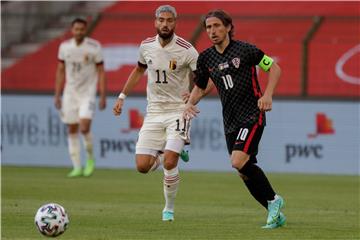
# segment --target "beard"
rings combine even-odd
[[[161,32],[161,30],[159,29],[157,29],[157,32],[160,37],[164,40],[166,40],[171,39],[174,33],[174,30],[169,30],[166,34],[165,32]]]
[[[75,35],[74,38],[75,38],[77,42],[82,42],[84,40],[85,36],[85,35],[80,34],[82,35],[78,34],[80,35]]]

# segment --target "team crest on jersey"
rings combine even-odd
[[[226,63],[220,63],[218,66],[218,67],[220,71],[225,69],[228,68],[229,68],[229,66],[228,62],[224,62]]]
[[[169,63],[169,69],[174,70],[175,70],[177,65],[177,61],[175,60],[171,60]]]
[[[147,64],[150,65],[152,64],[152,60],[150,59],[149,59]]]
[[[232,62],[235,67],[235,68],[239,68],[240,64],[240,58],[234,58],[232,61]]]

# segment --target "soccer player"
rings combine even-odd
[[[198,53],[192,45],[174,33],[176,25],[177,14],[175,8],[169,5],[164,5],[157,8],[155,15],[155,27],[157,31],[157,35],[146,39],[140,44],[138,65],[134,68],[127,81],[114,106],[113,111],[114,115],[120,115],[122,111],[125,98],[139,81],[146,70],[148,75],[147,88],[147,113],[142,127],[139,133],[139,137],[136,146],[136,162],[137,170],[143,174],[155,169],[160,163],[160,158],[164,157],[163,162],[164,176],[163,180],[164,188],[165,206],[162,213],[162,221],[174,221],[174,203],[180,181],[178,165],[179,154],[186,161],[186,152],[182,151],[185,143],[188,139],[189,122],[183,119],[182,114],[185,108],[185,104],[182,98],[182,94],[189,91],[189,86],[192,75],[196,68],[196,64]],[[162,157],[161,151],[165,151]]]
[[[58,53],[58,58],[59,62],[57,67],[54,102],[56,107],[60,112],[62,120],[68,126],[68,147],[73,166],[73,170],[68,175],[68,177],[90,176],[94,172],[95,164],[95,159],[93,153],[93,149],[91,129],[91,123],[95,110],[95,104],[97,85],[99,81],[99,90],[100,96],[99,107],[101,111],[106,108],[106,87],[102,51],[100,43],[93,39],[86,37],[87,23],[85,20],[78,18],[73,20],[71,31],[74,37],[61,43]],[[86,167],[82,170],[80,155],[80,151],[79,130],[83,137],[83,142],[87,155]],[[66,78],[62,100],[61,98],[62,86]]]
[[[216,86],[222,103],[224,128],[227,146],[233,168],[238,171],[246,186],[254,198],[269,211],[266,224],[263,228],[275,228],[285,224],[285,216],[280,210],[284,204],[283,198],[275,193],[270,183],[261,168],[256,165],[257,161],[258,146],[265,126],[265,112],[272,109],[272,96],[281,74],[280,67],[268,56],[262,51],[253,45],[241,41],[233,40],[234,27],[230,16],[222,10],[209,11],[204,20],[204,26],[213,46],[200,53],[198,60],[195,81],[195,86],[192,91],[184,112],[184,117],[190,119],[196,116],[199,112],[196,105],[205,94],[208,83]],[[268,73],[268,82],[264,94],[261,92],[256,73],[256,65]]]

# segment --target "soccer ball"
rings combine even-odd
[[[55,237],[60,235],[65,232],[69,224],[69,219],[67,214],[65,210],[61,205],[54,203],[49,203],[40,207],[37,212],[35,216],[35,224],[38,229],[40,232],[42,234],[49,237]]]

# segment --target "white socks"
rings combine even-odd
[[[274,200],[276,200],[280,197],[276,194],[275,193],[274,199],[269,201],[268,202],[272,203],[276,201]]]
[[[78,134],[69,134],[68,137],[68,148],[71,160],[74,168],[81,168],[80,153],[80,143],[79,139]]]
[[[178,187],[180,180],[178,166],[170,170],[166,170],[164,167],[164,190],[165,202],[165,206],[164,211],[169,211],[174,212],[174,203],[178,188]]]
[[[91,132],[86,133],[88,134],[83,135],[83,142],[86,152],[88,161],[90,158],[90,160],[94,160],[93,151],[92,135]]]

